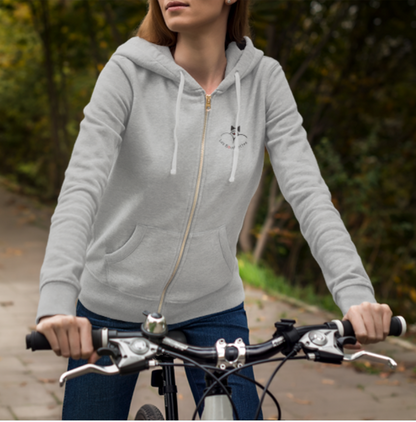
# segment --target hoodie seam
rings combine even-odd
[[[374,292],[374,288],[366,283],[364,281],[363,283],[357,282],[353,282],[355,283],[350,283],[337,289],[336,286],[334,287],[333,292],[334,296],[338,299],[339,292],[340,292],[347,289],[347,290],[353,288],[362,287],[368,289],[371,293],[373,296]]]
[[[47,285],[48,285],[52,283],[55,284],[59,283],[63,283],[70,286],[75,289],[79,294],[80,290],[79,287],[71,281],[59,279],[52,279],[54,280],[50,280],[44,281],[40,289],[41,292]]]
[[[272,77],[274,71],[278,72],[278,74],[276,77],[277,80],[279,76],[279,73],[284,70],[283,69],[280,64],[276,60],[273,67],[272,65],[269,73],[268,71],[269,76],[267,85],[269,86],[271,85]],[[271,106],[271,102],[269,99],[269,94],[271,90],[265,90],[266,93],[265,98],[266,105],[265,116],[265,120],[267,124],[267,116],[269,113]]]
[[[132,103],[135,97],[135,93],[130,78],[123,67],[120,64],[114,56],[113,62],[119,67],[119,68],[122,72],[126,78],[129,84],[131,90],[132,96]],[[130,63],[132,61],[128,59],[124,56],[121,56],[122,60],[123,59],[129,60]],[[129,115],[130,115],[132,107],[132,104],[130,104],[130,111]]]

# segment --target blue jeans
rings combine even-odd
[[[138,376],[137,374],[121,376],[120,375],[108,376],[96,374],[89,374],[67,381],[63,406],[63,420],[127,420],[131,401]],[[188,343],[197,346],[213,346],[219,338],[224,338],[229,344],[241,336],[245,344],[249,344],[246,314],[242,304],[232,309],[168,326],[169,330],[182,330],[186,336]],[[232,388],[233,400],[236,406],[240,419],[253,419],[259,402],[256,388],[253,383],[236,376],[230,376],[229,383]],[[88,318],[94,329],[105,327],[122,331],[136,331],[140,329],[140,323],[134,323],[115,320],[98,315],[90,311],[78,302],[76,315]],[[205,387],[204,372],[197,368],[186,368],[186,373],[195,402],[198,403]],[[87,361],[69,359],[68,370],[83,365]],[[252,366],[240,372],[254,380]],[[96,363],[102,365],[111,365],[111,360],[107,356],[102,358]]]

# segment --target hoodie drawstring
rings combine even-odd
[[[178,142],[177,135],[177,128],[179,120],[180,114],[180,110],[181,100],[183,95],[185,79],[183,72],[180,72],[180,76],[181,78],[179,88],[176,105],[175,121],[174,134],[174,143],[175,141],[174,149],[174,153],[172,163],[171,174],[174,175],[176,174],[177,164]]]
[[[235,178],[235,175],[237,167],[239,150],[239,146],[238,142],[239,136],[239,122],[240,118],[241,98],[241,87],[240,76],[238,72],[235,72],[235,80],[237,100],[237,112],[235,128],[236,133],[235,137],[233,157],[232,170],[229,182],[234,182]]]
[[[236,134],[235,137],[231,175],[228,182],[234,182],[238,162],[239,148],[239,123],[240,119],[241,99],[241,84],[239,72],[235,72],[235,80],[237,103],[237,113],[235,127]],[[184,89],[185,79],[183,72],[180,72],[180,78],[181,76],[179,87],[176,105],[175,119],[174,136],[174,152],[172,162],[171,174],[174,175],[176,174],[177,166],[178,142],[177,135],[177,128],[179,120],[180,114],[180,107]]]

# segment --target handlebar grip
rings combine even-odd
[[[405,334],[407,330],[407,325],[405,319],[401,316],[394,316],[391,320],[390,330],[388,336],[401,336]],[[340,334],[343,336],[355,336],[355,334],[351,322],[347,320],[341,322],[345,332]]]
[[[32,349],[33,352],[39,350],[50,350],[52,349],[48,341],[44,335],[36,331],[32,331],[30,334],[26,335],[26,349]],[[96,350],[102,347],[102,340],[101,329],[96,330],[92,330],[92,338],[94,350]]]
[[[102,337],[102,329],[94,329],[96,330],[92,330],[92,338],[93,346],[94,350],[97,350],[103,346]]]
[[[32,330],[31,334],[26,335],[26,349],[32,349],[32,351],[41,350],[51,350],[51,347],[48,341],[44,335],[39,332],[33,331]]]

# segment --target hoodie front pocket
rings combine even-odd
[[[129,239],[121,248],[105,256],[107,281],[110,286],[124,293],[137,297],[153,300],[158,300],[173,268],[178,245],[180,242],[180,234],[166,231],[157,228],[137,225],[132,235]]]
[[[236,263],[236,260],[231,251],[228,241],[225,226],[213,231],[191,234],[188,239],[186,251],[177,274],[167,293],[166,301],[179,303],[192,301],[211,294],[219,290],[231,281]]]

